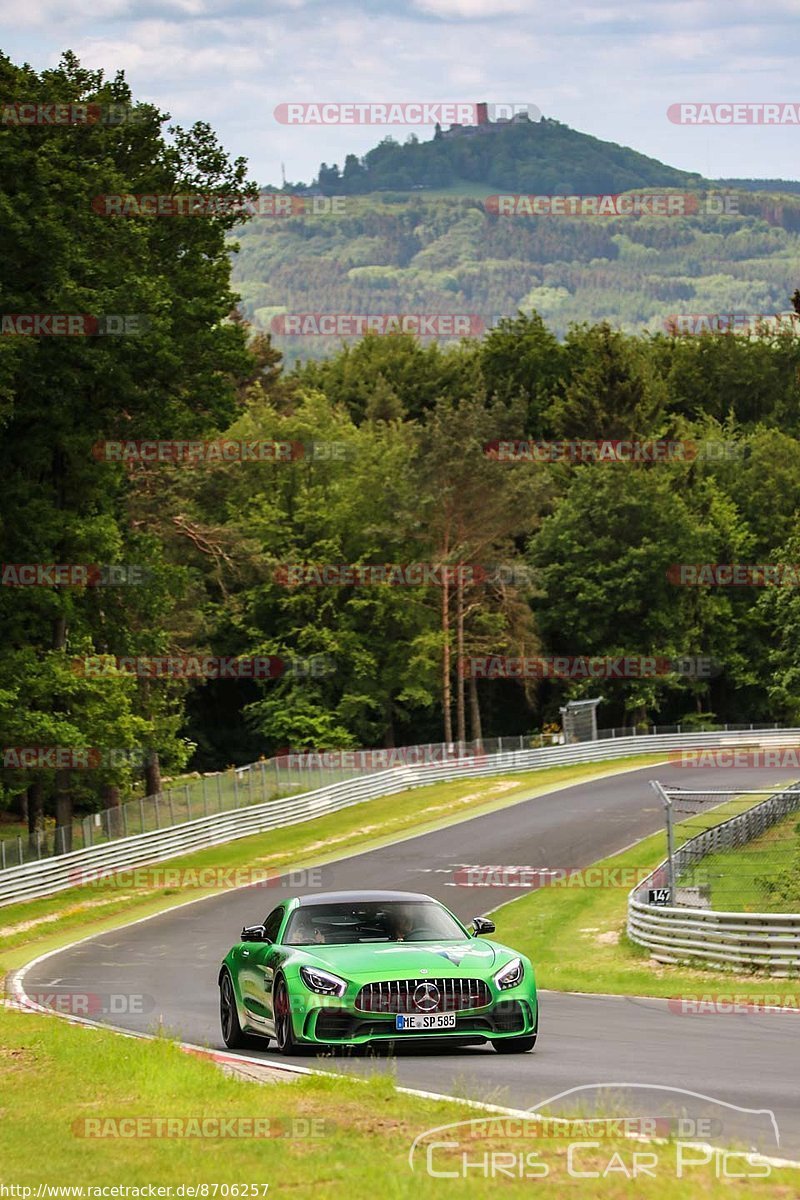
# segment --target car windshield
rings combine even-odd
[[[383,943],[392,942],[424,942],[455,939],[464,940],[468,935],[453,917],[434,901],[414,901],[410,902],[359,902],[304,905],[295,910],[289,921],[283,941],[289,945]]]

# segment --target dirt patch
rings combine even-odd
[[[9,1074],[14,1071],[33,1067],[37,1060],[37,1056],[33,1050],[27,1048],[17,1047],[12,1048],[0,1046],[0,1075]]]
[[[18,933],[26,932],[31,929],[47,924],[58,922],[84,911],[117,903],[130,898],[128,894],[118,894],[112,898],[89,901],[42,917],[36,918],[10,926],[0,927],[0,938],[10,937]]]
[[[495,795],[511,790],[519,786],[516,780],[504,780],[493,785],[484,791],[469,794],[439,804],[427,806],[409,815],[409,820],[417,820],[423,815],[439,814],[457,810],[461,805],[465,805],[477,800],[488,799]],[[385,823],[362,827],[357,831],[352,831],[312,843],[303,848],[303,856],[311,856],[316,851],[325,850],[337,844],[350,842],[356,832],[360,835],[378,834],[392,828],[391,821]],[[283,852],[258,857],[254,862],[283,864],[291,861],[293,856]]]
[[[598,944],[609,945],[615,945],[619,943],[620,939],[620,932],[616,930],[612,930],[598,935],[595,940]]]

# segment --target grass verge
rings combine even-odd
[[[209,1062],[190,1057],[166,1041],[141,1041],[0,1008],[0,1182],[36,1190],[39,1186],[146,1187],[207,1187],[194,1195],[216,1196],[346,1196],[352,1200],[416,1198],[434,1194],[448,1199],[484,1195],[530,1198],[532,1183],[556,1185],[549,1195],[586,1194],[587,1179],[569,1174],[567,1137],[542,1139],[526,1121],[522,1138],[516,1127],[455,1102],[434,1101],[396,1092],[389,1074],[363,1082],[340,1077],[304,1076],[291,1082],[264,1085],[229,1077]],[[678,1155],[703,1158],[674,1142],[649,1146],[616,1137],[588,1142],[585,1134],[576,1134],[572,1171],[598,1172],[589,1182],[592,1196],[613,1199],[632,1195],[670,1200],[730,1195],[730,1181],[723,1179],[716,1156],[676,1177]],[[796,1171],[751,1165],[750,1172],[768,1171],[768,1177],[747,1179],[747,1196],[795,1195]],[[426,1130],[465,1120],[473,1123],[430,1140],[454,1142],[431,1153],[430,1163],[438,1178],[427,1173],[424,1148],[409,1165],[411,1142]],[[635,1156],[650,1155],[650,1176],[631,1181]],[[529,1178],[515,1178],[511,1163],[523,1163]],[[737,1157],[736,1171],[748,1170]]]

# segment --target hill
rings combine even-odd
[[[349,155],[342,173],[323,165],[316,187],[301,190],[309,211],[286,217],[256,217],[237,233],[241,251],[234,259],[233,280],[242,297],[242,313],[260,329],[270,331],[289,362],[327,356],[363,326],[346,318],[371,314],[458,314],[465,318],[451,327],[477,336],[503,316],[536,309],[560,337],[575,322],[607,320],[629,332],[660,331],[672,313],[771,313],[785,311],[797,283],[796,265],[800,251],[800,196],[752,190],[758,181],[748,180],[724,198],[715,183],[547,120],[479,135],[442,136],[422,144],[412,138],[403,147],[387,138],[360,161]],[[489,196],[502,192],[601,195],[629,190],[688,193],[698,209],[693,215],[664,216],[633,213],[616,216],[500,215]],[[315,334],[317,314],[346,314],[325,336]],[[308,332],[294,335],[299,313],[313,316],[299,322]],[[404,187],[387,191],[391,180],[404,180]]]
[[[617,192],[646,187],[697,186],[703,182],[701,175],[673,168],[629,148],[584,134],[550,118],[543,118],[537,122],[484,126],[485,132],[437,132],[432,141],[420,142],[413,133],[403,145],[388,137],[360,159],[349,154],[342,169],[322,163],[316,183],[324,195],[356,195],[385,190],[449,187],[472,183],[495,190],[554,193],[596,193]]]

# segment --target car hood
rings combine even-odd
[[[512,955],[507,949],[490,942],[464,939],[456,941],[393,943],[379,943],[356,945],[315,946],[301,951],[304,961],[324,967],[335,973],[354,979],[385,979],[412,978],[422,973],[442,977],[476,975],[483,975]]]

